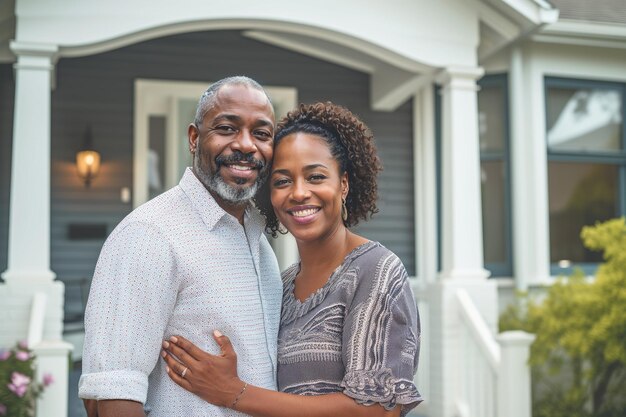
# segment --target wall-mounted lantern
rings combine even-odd
[[[100,155],[93,147],[93,137],[91,127],[87,127],[85,133],[84,138],[83,149],[76,154],[76,162],[78,174],[84,181],[86,187],[89,187],[93,178],[97,177],[100,167]]]

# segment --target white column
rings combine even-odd
[[[509,83],[511,138],[512,208],[513,244],[513,255],[514,273],[516,289],[524,291],[528,289],[529,284],[545,282],[550,275],[549,266],[549,239],[547,171],[547,154],[545,142],[543,79],[541,74],[533,75],[530,62],[525,64],[523,57],[524,52],[521,46],[512,48],[509,76]]]
[[[497,399],[497,415],[509,417],[532,417],[531,391],[531,379],[530,366],[528,362],[530,354],[530,347],[535,339],[534,335],[521,331],[508,331],[497,336],[497,340],[500,346],[500,368],[498,374]]]
[[[49,45],[12,42],[11,49],[17,56],[15,67],[16,75],[13,142],[8,251],[8,269],[1,276],[9,283],[15,280],[40,281],[49,282],[55,279],[55,275],[50,269],[50,104],[51,76],[58,47]]]
[[[438,75],[437,81],[442,87],[441,93],[442,97],[442,222],[442,278],[483,279],[490,274],[483,268],[483,254],[480,169],[480,156],[478,130],[477,93],[476,80],[484,73],[481,68],[447,68]]]
[[[416,227],[416,255],[417,275],[421,285],[435,281],[437,272],[437,250],[438,246],[437,217],[436,162],[435,139],[434,102],[433,85],[428,85],[415,95],[413,103],[414,138],[413,142],[414,158],[414,179],[415,183],[414,192]]]
[[[442,268],[439,279],[429,284],[430,370],[430,387],[429,414],[441,417],[452,417],[456,415],[456,404],[460,388],[459,381],[461,377],[460,368],[465,364],[457,362],[462,355],[461,336],[461,324],[455,295],[458,289],[464,289],[469,295],[491,332],[495,334],[497,326],[497,290],[495,281],[486,279],[489,274],[483,266],[482,228],[479,139],[478,135],[477,88],[476,80],[484,73],[481,68],[447,68],[438,75],[436,82],[441,85],[441,125],[442,133],[441,154],[442,236]]]
[[[55,280],[56,275],[50,269],[50,102],[51,80],[58,48],[54,45],[11,42],[11,49],[17,56],[15,67],[16,75],[13,142],[8,250],[8,268],[2,275],[6,282],[0,286],[0,299],[4,300],[0,308],[0,316],[8,318],[0,322],[0,345],[10,346],[17,340],[25,339],[29,333],[29,313],[34,293],[41,292],[46,294],[48,300],[45,310],[43,327],[37,331],[43,331],[43,340],[60,340],[62,336],[64,289],[63,283]]]
[[[52,375],[54,381],[51,385],[47,387],[43,394],[37,401],[37,417],[47,417],[68,416],[68,408],[69,354],[72,350],[73,346],[63,341],[57,340],[41,342],[32,348],[36,356],[36,381],[42,382],[46,374]]]

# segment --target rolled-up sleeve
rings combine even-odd
[[[420,332],[419,318],[415,301],[405,269],[398,257],[392,254],[380,260],[375,271],[361,271],[364,277],[357,290],[351,307],[346,316],[343,337],[343,359],[345,366],[345,373],[342,384],[344,394],[353,398],[359,403],[367,405],[378,403],[388,410],[402,404],[402,416],[423,400],[413,382],[418,363]]]
[[[87,399],[116,399],[131,400],[145,403],[148,389],[148,377],[158,361],[166,326],[173,309],[178,289],[175,258],[170,244],[154,226],[139,222],[133,222],[117,228],[104,245],[95,270],[85,316],[85,340],[83,358],[83,372],[79,384],[79,397]]]

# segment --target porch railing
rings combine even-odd
[[[459,289],[456,293],[456,298],[459,304],[460,324],[458,368],[460,373],[459,391],[455,405],[456,417],[531,417],[530,371],[528,366],[529,348],[534,339],[534,335],[519,331],[504,332],[494,337],[470,297],[465,290]]]
[[[47,306],[47,295],[43,292],[34,293],[31,309],[27,343],[36,355],[36,381],[42,381],[45,373],[52,375],[54,381],[37,401],[37,417],[60,417],[68,415],[68,402],[69,354],[73,348],[72,345],[61,340],[44,340],[44,332],[45,314]]]

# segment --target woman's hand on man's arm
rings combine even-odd
[[[339,415],[347,417],[398,417],[401,412],[401,405],[388,411],[378,404],[368,406],[360,405],[353,399],[341,393],[337,393],[317,396],[304,396],[273,391],[246,384],[240,380],[237,374],[237,356],[228,338],[217,331],[213,336],[221,349],[221,355],[212,355],[205,352],[183,337],[176,336],[163,343],[164,351],[163,357],[168,367],[168,374],[173,381],[182,387],[215,405],[231,408],[255,417],[291,417],[295,415],[302,417],[330,417]]]

